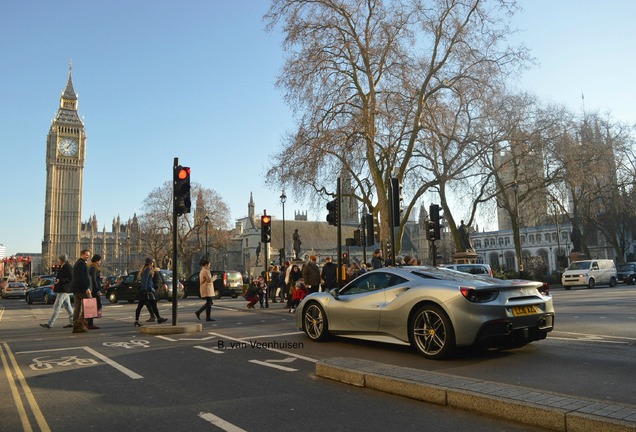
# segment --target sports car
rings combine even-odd
[[[442,359],[451,356],[459,347],[478,346],[502,349],[518,348],[535,341],[544,339],[553,328],[555,316],[552,298],[542,283],[523,280],[503,280],[482,276],[477,276],[438,267],[419,266],[415,267],[382,268],[363,274],[342,288],[307,295],[296,310],[296,326],[312,340],[321,341],[333,335],[391,343],[409,344],[427,358]]]

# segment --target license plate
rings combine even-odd
[[[529,306],[521,306],[513,307],[512,310],[514,316],[520,316],[534,314],[539,313],[539,309],[536,305],[533,305]]]

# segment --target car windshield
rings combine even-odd
[[[489,285],[500,284],[502,281],[498,279],[474,275],[468,273],[445,268],[427,267],[420,270],[413,270],[411,273],[420,277],[428,279],[436,279],[453,281],[473,285]]]
[[[168,270],[161,270],[160,272],[163,276],[165,281],[168,282],[172,282],[172,271]]]
[[[634,267],[634,265],[632,264],[623,264],[618,266],[618,271],[625,272],[633,271]]]
[[[574,262],[566,269],[569,270],[576,270],[589,269],[592,262],[588,261],[583,261],[581,262]]]

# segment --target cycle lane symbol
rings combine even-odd
[[[113,347],[121,347],[127,349],[137,348],[140,347],[145,348],[149,348],[150,341],[144,340],[129,340],[131,341],[117,342],[104,342],[102,346]]]
[[[28,366],[32,369],[38,371],[51,369],[54,366],[59,366],[63,367],[76,365],[81,366],[90,366],[95,365],[98,363],[96,360],[89,358],[80,358],[77,356],[65,356],[58,358],[50,358],[47,356],[32,359],[32,363]]]

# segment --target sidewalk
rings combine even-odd
[[[426,402],[478,412],[478,413],[556,431],[579,432],[636,432],[636,406],[626,405],[581,398],[522,387],[402,367],[353,358],[331,358],[316,363],[316,375],[356,386],[365,387]]]

